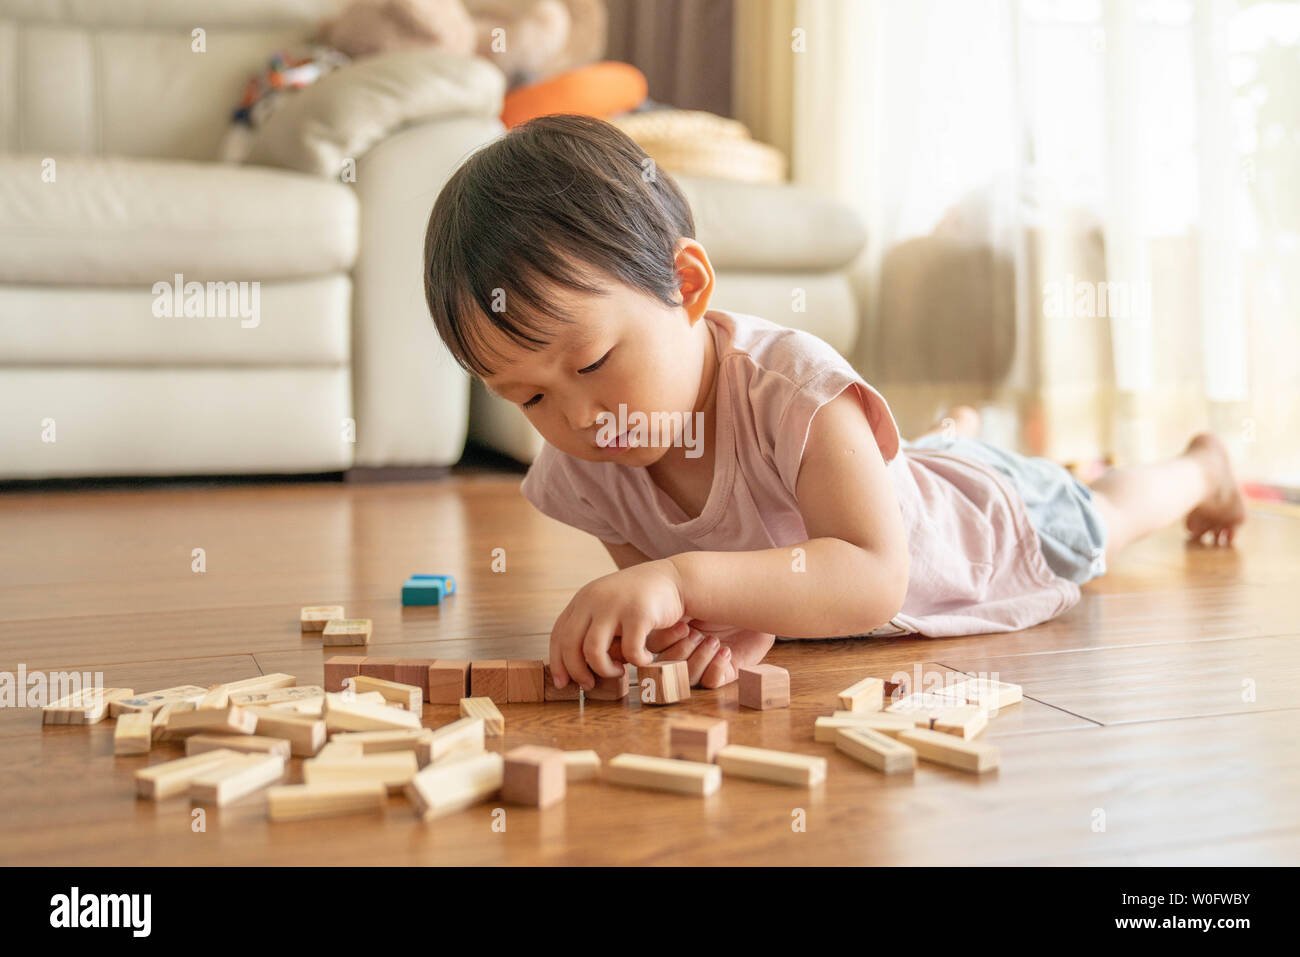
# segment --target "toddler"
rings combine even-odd
[[[778,634],[790,638],[899,634],[942,636],[1011,631],[1049,620],[1080,600],[1079,584],[1101,575],[1119,548],[1185,515],[1192,536],[1227,545],[1246,513],[1224,446],[1210,434],[1196,436],[1179,457],[1154,465],[1110,470],[1089,488],[1053,463],[1001,450],[977,439],[978,418],[970,408],[955,409],[945,427],[904,442],[885,400],[826,342],[759,318],[709,308],[716,281],[707,251],[694,237],[693,214],[675,183],[613,125],[581,115],[552,115],[523,124],[469,157],[441,190],[428,225],[424,257],[426,298],[438,331],[453,356],[497,395],[517,404],[546,441],[521,489],[541,512],[598,537],[620,570],[581,587],[558,618],[551,635],[550,664],[557,687],[574,680],[583,687],[659,658],[687,660],[692,684],[718,688],[764,657]]]

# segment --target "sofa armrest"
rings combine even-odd
[[[496,119],[501,113],[505,89],[505,75],[487,60],[435,50],[408,50],[358,59],[289,96],[252,135],[248,163],[280,167],[323,176],[338,177],[345,159],[357,160],[377,144],[407,125],[465,116]]]
[[[501,134],[504,129],[496,117],[463,117],[408,127],[382,141],[359,159],[355,187],[362,211],[358,259],[353,271],[353,400],[357,425],[356,466],[452,465],[463,452],[469,413],[469,379],[440,342],[425,302],[422,277],[424,236],[429,216],[441,187],[468,154]]]

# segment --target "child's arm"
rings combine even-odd
[[[796,486],[796,495],[810,539],[798,546],[746,552],[686,552],[667,559],[636,564],[588,584],[577,593],[554,626],[551,643],[553,673],[562,684],[570,677],[589,688],[594,672],[613,677],[620,669],[608,655],[615,635],[620,635],[622,656],[631,664],[648,664],[653,658],[645,646],[649,633],[672,627],[685,618],[727,622],[740,629],[800,638],[865,632],[890,620],[901,608],[908,582],[908,549],[900,512],[884,462],[855,392],[851,389],[823,407],[813,419]]]

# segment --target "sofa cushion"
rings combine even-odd
[[[743,270],[823,271],[842,268],[852,261],[866,244],[866,232],[857,214],[848,207],[811,190],[793,185],[761,185],[717,179],[680,176],[674,177],[692,207],[698,240],[706,249],[714,269]]]
[[[187,281],[244,281],[286,279],[349,271],[356,256],[358,240],[358,204],[349,186],[283,171],[194,162],[103,157],[53,157],[53,164],[37,155],[0,155],[0,282],[110,285],[170,282],[178,272]]]

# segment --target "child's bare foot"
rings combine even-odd
[[[1231,545],[1237,528],[1246,520],[1245,502],[1232,469],[1231,461],[1226,448],[1216,436],[1210,433],[1202,433],[1192,438],[1184,454],[1195,458],[1202,464],[1209,484],[1209,490],[1204,500],[1186,516],[1186,525],[1194,541],[1200,542],[1205,534],[1210,533],[1210,545]]]
[[[972,407],[965,405],[950,407],[923,435],[939,434],[947,437],[964,436],[973,437],[978,436],[981,425],[981,417],[978,411]]]

